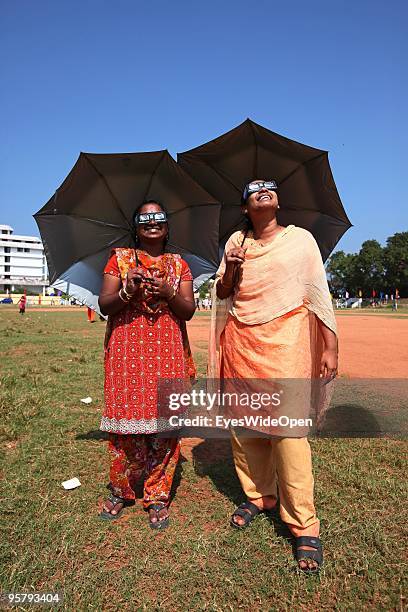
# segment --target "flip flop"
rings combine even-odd
[[[162,519],[159,518],[158,513],[164,508],[168,505],[162,502],[153,503],[146,507],[146,511],[152,510],[156,513],[157,521],[152,523],[149,516],[149,524],[151,528],[157,530],[161,530],[166,529],[169,525],[169,517]]]
[[[127,504],[127,500],[118,496],[112,494],[106,499],[113,504],[112,511],[118,503],[124,504],[120,511],[116,514],[112,514],[111,511],[104,510],[99,514],[99,518],[103,520],[110,520],[110,521],[118,519],[122,514],[124,509]]]

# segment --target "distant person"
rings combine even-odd
[[[19,313],[24,316],[26,308],[27,300],[26,294],[23,294],[17,303],[19,306]]]
[[[196,373],[189,346],[185,322],[193,316],[195,309],[192,275],[188,265],[179,254],[165,252],[169,231],[166,210],[156,201],[149,201],[136,208],[134,217],[137,249],[115,248],[105,268],[99,303],[101,312],[108,317],[105,345],[105,407],[100,428],[109,433],[110,477],[110,489],[112,493],[105,502],[100,518],[108,520],[117,519],[125,506],[130,505],[135,499],[134,488],[140,478],[144,479],[143,507],[148,512],[150,528],[163,530],[169,523],[170,492],[180,453],[180,439],[166,434],[171,428],[165,418],[161,418],[158,406],[159,381],[163,377],[187,382]]]

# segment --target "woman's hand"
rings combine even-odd
[[[331,380],[335,378],[337,374],[338,364],[338,358],[337,349],[332,348],[330,349],[325,349],[322,354],[320,369],[320,378],[327,378]]]
[[[236,264],[237,265],[241,266],[245,259],[246,248],[240,247],[235,247],[226,253],[226,266],[227,268],[231,267],[235,268]]]
[[[143,273],[142,268],[138,268],[130,269],[127,274],[126,287],[126,292],[133,297],[139,291],[141,287],[141,283],[143,279]]]
[[[158,299],[162,299],[167,300],[171,299],[174,295],[174,288],[165,281],[153,278],[147,282],[145,282],[144,287],[145,292],[147,293],[149,297],[154,297]]]
[[[229,296],[232,292],[237,279],[237,272],[245,260],[245,256],[246,248],[240,247],[234,247],[225,253],[226,265],[224,273],[221,279],[217,284],[216,291],[218,298],[223,299]]]

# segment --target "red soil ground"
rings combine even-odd
[[[408,318],[393,318],[393,315],[354,315],[337,315],[339,342],[339,374],[350,377],[367,378],[406,378],[408,374]],[[189,337],[193,349],[202,349],[208,337],[209,316],[200,316],[193,319],[188,325]]]
[[[392,314],[349,314],[337,315],[339,342],[339,374],[350,377],[367,378],[406,378],[408,374],[408,315],[398,314],[398,318]],[[194,317],[188,324],[189,337],[193,350],[203,350],[206,346],[210,316],[206,314]],[[29,311],[58,311],[65,312],[69,310],[75,311],[82,310],[86,318],[86,309],[77,307],[41,307],[37,308],[33,307]]]

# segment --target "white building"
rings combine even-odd
[[[13,232],[13,228],[7,225],[0,225],[0,291],[7,292],[22,288],[40,293],[44,293],[45,289],[48,285],[48,271],[42,242],[39,238],[30,236],[16,235]]]

